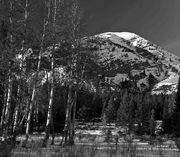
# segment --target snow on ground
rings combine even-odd
[[[127,41],[133,38],[137,37],[137,35],[133,33],[125,32],[119,32],[121,33],[117,32],[105,32],[107,33],[103,33],[95,36],[97,37],[104,38],[108,38],[110,40],[114,43],[125,47],[133,51],[135,51],[135,48],[133,44],[131,43],[127,43]]]
[[[160,82],[157,86],[157,88],[163,85],[167,85],[176,84],[178,83],[179,75],[175,73],[171,72],[169,73],[169,77],[166,79]]]
[[[169,77],[166,79],[160,82],[156,85],[152,91],[152,94],[159,94],[163,93],[168,94],[173,94],[171,93],[176,92],[179,78],[179,75],[175,73],[171,72],[169,72]]]
[[[77,129],[76,134],[82,134],[95,135],[103,135],[103,134],[102,130],[78,130]]]
[[[126,40],[130,40],[139,36],[135,34],[130,32],[105,32],[107,33],[103,33],[98,36],[103,37],[104,37],[108,38],[112,36],[113,35],[115,35]]]

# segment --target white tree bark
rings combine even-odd
[[[72,37],[72,42],[73,46],[71,59],[72,59],[71,65],[71,69],[69,82],[68,97],[66,110],[66,114],[64,130],[64,136],[62,139],[61,144],[69,145],[73,145],[74,143],[75,125],[76,106],[77,97],[78,85],[79,87],[81,80],[79,83],[78,72],[78,53],[76,49],[77,49],[79,43],[77,43],[78,39],[78,33],[77,35],[80,19],[78,9],[78,5],[76,0],[72,0],[71,17],[71,21],[72,32],[70,32]],[[74,83],[72,78],[75,77],[76,79],[76,86]],[[84,69],[83,70],[84,72]]]
[[[74,128],[75,118],[76,106],[77,94],[75,90],[74,92],[74,87],[71,85],[69,85],[68,94],[67,102],[66,113],[65,122],[64,131],[64,135],[62,139],[61,144],[68,145],[73,145],[74,143]],[[72,111],[73,108],[73,114],[71,117]]]
[[[3,126],[3,136],[6,141],[8,133],[9,118],[9,114],[11,101],[12,89],[12,81],[11,76],[9,76],[8,81],[8,86],[7,95],[7,99],[5,107],[4,119]]]
[[[49,0],[48,11],[47,15],[47,19],[44,19],[44,25],[43,32],[41,40],[41,46],[38,58],[38,63],[36,72],[33,86],[31,100],[30,99],[29,109],[27,117],[26,130],[26,140],[24,142],[24,146],[26,146],[29,136],[30,130],[30,124],[32,112],[35,99],[36,91],[36,86],[38,75],[40,71],[41,60],[42,58],[42,53],[44,49],[44,42],[46,34],[47,27],[49,23],[50,13],[51,12],[50,7],[50,0]]]
[[[19,108],[20,102],[20,85],[18,85],[18,89],[17,93],[18,99],[17,97],[18,101],[15,108],[13,122],[13,133],[15,133],[17,127],[18,121]]]
[[[0,127],[3,132],[3,127],[5,114],[6,107],[7,95],[7,87],[4,92],[4,96],[3,107],[1,118],[1,120]]]
[[[50,128],[51,121],[53,120],[52,117],[52,108],[53,104],[54,88],[54,67],[55,69],[54,60],[54,54],[56,43],[56,33],[55,31],[56,27],[56,23],[57,7],[57,0],[54,0],[53,7],[53,48],[51,54],[51,69],[52,77],[50,85],[50,91],[49,102],[48,107],[47,118],[46,122],[45,135],[43,143],[43,147],[45,147],[47,144],[49,138]]]
[[[27,28],[28,12],[28,7],[29,3],[28,0],[25,1],[24,14],[24,36],[22,40],[22,47],[20,53],[21,53],[20,55],[22,56],[20,60],[20,68],[19,66],[20,72],[19,81],[17,93],[17,102],[14,113],[13,126],[13,133],[15,134],[18,123],[19,108],[21,101],[21,88],[22,80],[21,82],[22,77],[22,73],[25,57],[24,59],[25,47],[26,36]]]
[[[9,62],[8,80],[7,83],[8,81],[7,94],[6,101],[4,107],[4,115],[3,119],[4,117],[2,124],[3,136],[5,140],[7,139],[9,124],[9,113],[11,101],[12,89],[12,80],[11,76],[12,78],[11,73],[12,75],[11,70],[11,63]],[[13,39],[13,35],[11,34],[9,35],[10,39],[10,47],[9,49],[11,55],[12,53],[12,49]],[[12,30],[12,16],[13,15],[9,16],[9,19],[10,27]],[[12,5],[12,0],[10,0],[9,3],[10,8],[10,12],[12,12],[13,4]]]

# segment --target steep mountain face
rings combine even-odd
[[[103,75],[105,81],[109,83],[114,83],[118,84],[124,80],[132,80],[137,82],[137,86],[142,89],[150,86],[153,84],[157,83],[154,88],[152,92],[154,94],[158,94],[162,92],[169,94],[169,92],[174,91],[176,87],[178,78],[178,74],[180,70],[180,58],[145,39],[133,33],[127,32],[115,33],[117,32],[108,32],[89,37],[83,38],[83,43],[87,46],[93,48],[93,52],[96,56],[95,63],[99,66],[95,68],[97,74]],[[165,91],[161,89],[167,89]]]

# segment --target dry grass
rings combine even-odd
[[[158,147],[141,147],[141,148],[137,145],[133,143],[125,143],[122,145],[108,144],[103,146],[93,145],[76,145],[71,147],[69,146],[65,147],[55,146],[49,146],[46,148],[42,148],[37,146],[37,145],[31,148],[21,148],[21,147],[10,150],[7,146],[2,153],[1,151],[0,153],[0,157],[180,157],[179,152],[175,150],[171,150],[171,151],[167,150],[160,146]]]
[[[95,138],[90,136],[87,140],[91,139],[91,141],[90,142],[80,143],[76,145],[71,147],[69,146],[63,147],[59,146],[59,144],[54,145],[50,145],[49,144],[47,148],[41,148],[41,138],[38,137],[38,140],[35,141],[31,139],[29,143],[29,148],[23,148],[20,146],[18,146],[14,149],[10,146],[3,144],[0,145],[0,157],[180,157],[180,154],[174,146],[171,148],[162,143],[156,142],[157,139],[153,141],[151,141],[149,145],[147,142],[143,146],[143,143],[138,142],[134,142],[130,137],[126,137],[123,142],[115,138],[105,139],[108,141],[104,142],[98,142],[102,140],[94,140],[100,137],[95,136]],[[86,138],[86,136],[82,136],[81,139]],[[104,136],[103,141],[105,138]]]

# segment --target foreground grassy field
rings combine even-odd
[[[16,138],[20,142],[14,149],[9,145],[0,144],[0,157],[180,157],[179,149],[177,147],[177,142],[175,142],[175,139],[163,136],[159,136],[153,137],[146,135],[139,136],[132,134],[122,134],[121,128],[108,126],[102,128],[98,127],[82,128],[82,127],[76,130],[75,142],[75,146],[68,146],[64,147],[60,146],[62,136],[59,134],[57,134],[54,141],[54,145],[51,145],[51,139],[50,137],[48,145],[46,148],[42,148],[42,142],[44,135],[42,134],[32,134],[29,139],[26,148],[22,148],[22,144],[25,139],[25,135],[21,135]]]
[[[69,146],[63,147],[59,145],[61,138],[57,136],[55,140],[55,144],[51,145],[49,144],[47,148],[41,148],[42,140],[41,140],[43,136],[32,135],[28,143],[27,148],[22,148],[21,143],[14,148],[8,145],[0,144],[0,157],[180,157],[180,154],[173,140],[162,140],[160,141],[156,138],[150,140],[146,138],[147,139],[135,139],[127,140],[127,138],[120,138],[115,141],[112,136],[108,141],[102,142],[102,139],[106,139],[106,136],[88,135],[84,135],[86,136],[81,135],[81,137],[76,136],[76,142],[75,146]],[[19,139],[23,140],[23,135]]]
[[[114,145],[109,144],[104,146],[100,145],[77,145],[70,147],[50,146],[47,148],[34,147],[32,148],[17,148],[12,150],[10,156],[15,157],[180,157],[180,156],[179,152],[175,149],[169,149],[162,146],[157,147],[153,146],[145,146],[132,144]]]

